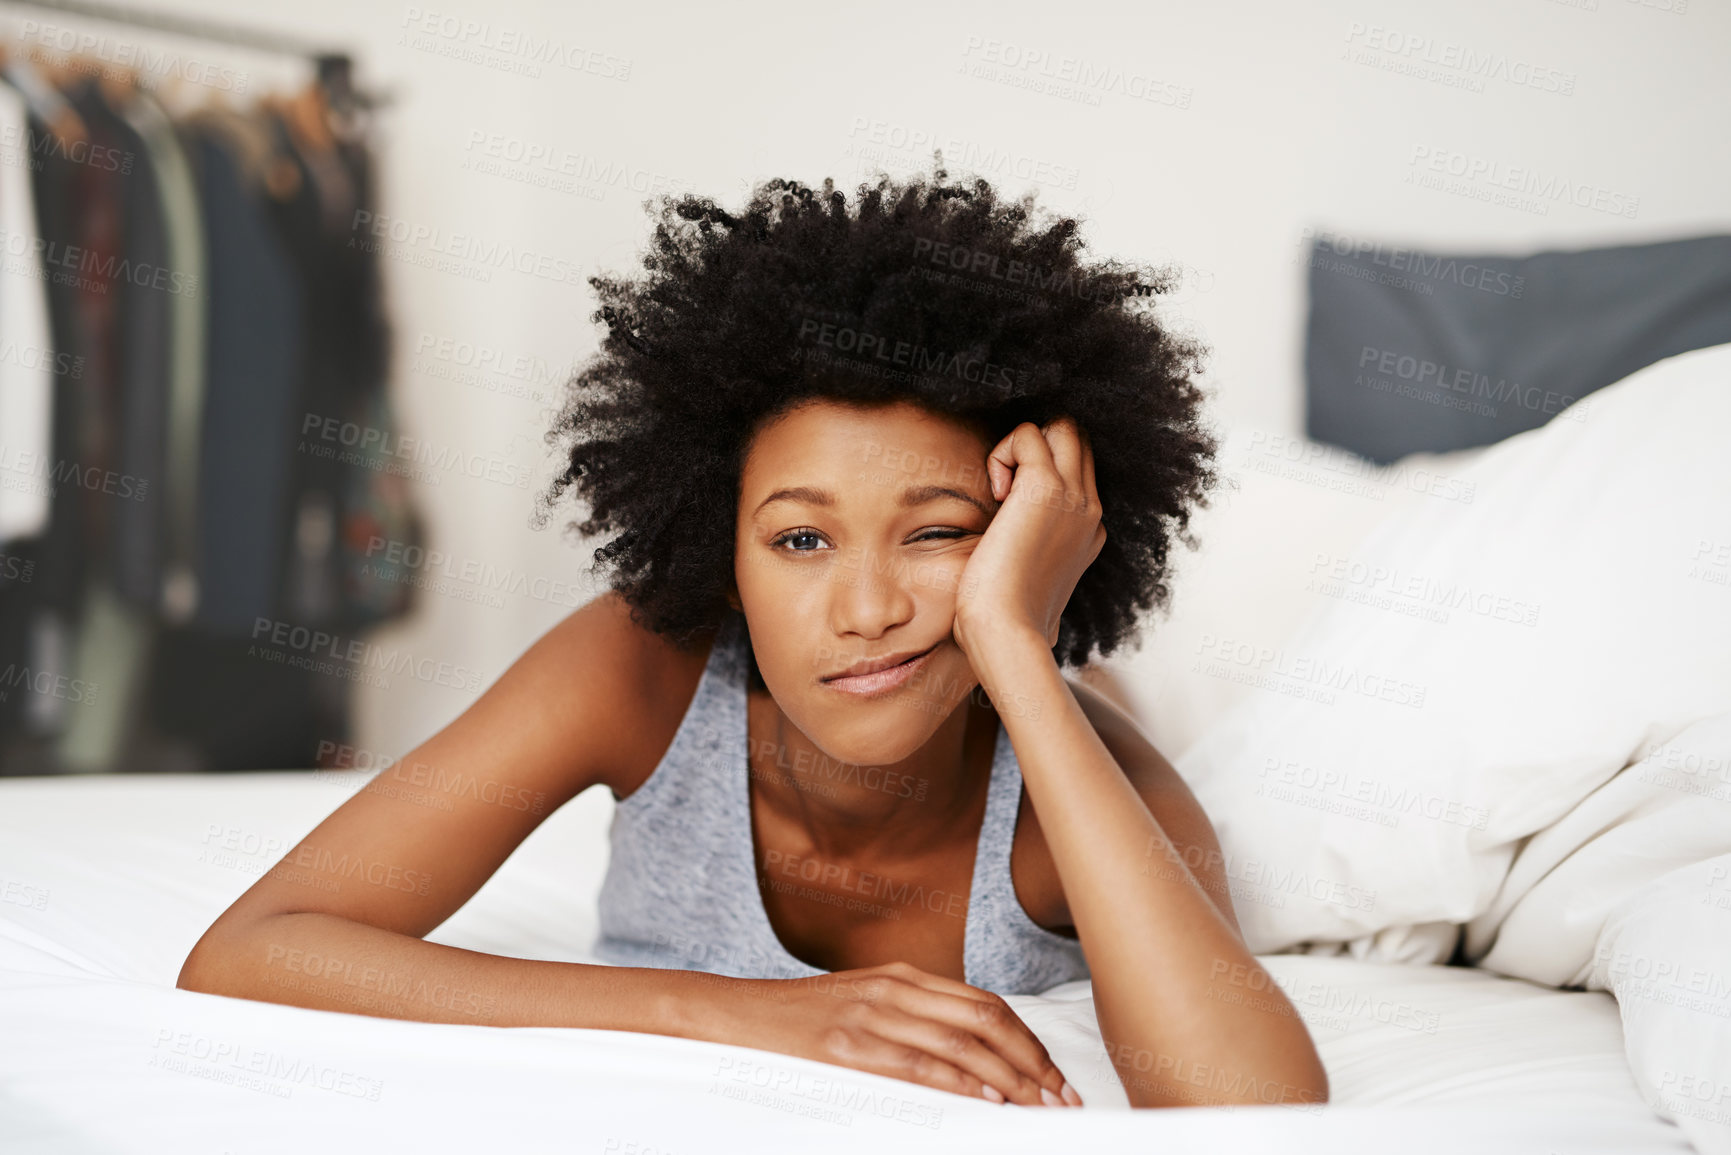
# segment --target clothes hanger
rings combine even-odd
[[[101,93],[111,108],[117,109],[125,107],[135,99],[139,90],[139,80],[136,71],[130,68],[121,66],[110,66],[102,69],[99,75],[99,85]]]
[[[295,196],[300,190],[302,179],[300,168],[291,156],[273,149],[265,168],[264,181],[266,191],[276,199],[286,201]],[[257,107],[287,121],[286,103],[279,93],[269,91],[258,98]]]
[[[342,141],[337,131],[338,120],[330,103],[330,94],[322,79],[314,78],[282,100],[278,106],[291,139],[312,178],[327,228],[341,230],[354,212],[356,192],[351,171],[341,152]]]
[[[156,101],[161,109],[172,118],[177,119],[192,111],[193,103],[187,94],[187,85],[179,74],[171,71],[151,85],[150,94]]]
[[[329,126],[327,110],[318,81],[314,80],[288,94],[278,90],[260,96],[259,103],[282,121],[296,147],[305,154],[318,153],[318,160],[334,148],[335,141]]]
[[[337,143],[331,124],[331,113],[323,86],[316,81],[309,81],[286,103],[290,114],[288,120],[291,130],[295,131],[299,140],[322,153],[329,153],[335,150]]]
[[[44,55],[32,58],[38,72],[54,90],[64,96],[69,88],[83,80],[87,71],[75,66],[73,56],[52,56]]]
[[[50,133],[62,142],[68,144],[88,142],[90,134],[82,118],[30,55],[21,53],[0,54],[0,65],[23,97],[31,111],[46,125]]]

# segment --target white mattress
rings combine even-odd
[[[1691,1151],[1681,1132],[1642,1102],[1625,1059],[1617,1005],[1607,993],[1563,992],[1470,969],[1366,963],[1346,957],[1275,955],[1262,960],[1305,1016],[1331,1077],[1328,1108],[1198,1108],[1131,1112],[1103,1056],[1086,982],[1012,1000],[1090,1105],[1079,1112],[999,1107],[825,1064],[719,1044],[613,1031],[495,1028],[406,1022],[208,996],[172,989],[185,952],[224,907],[366,778],[300,773],[0,780],[0,1150],[232,1152],[538,1150],[657,1155],[724,1150],[962,1150],[1367,1151]],[[472,900],[429,939],[519,957],[588,961],[611,797],[597,788],[551,816]]]

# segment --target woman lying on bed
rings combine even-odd
[[[1102,1035],[1132,1104],[1324,1102],[1328,1082],[1305,1025],[1241,940],[1212,826],[1170,764],[1115,707],[1061,673],[1132,638],[1141,612],[1167,604],[1167,551],[1212,483],[1213,440],[1199,427],[1198,348],[1156,324],[1146,294],[1165,288],[1164,274],[1082,261],[1072,219],[1036,226],[1034,203],[1001,204],[988,184],[950,185],[941,167],[931,177],[861,189],[851,210],[841,192],[771,180],[736,218],[703,197],[668,199],[639,280],[594,278],[608,331],[599,354],[574,380],[559,424],[570,458],[547,503],[574,487],[590,507],[584,533],[618,532],[596,554],[613,588],[548,631],[464,713],[384,773],[400,789],[359,791],[216,921],[186,959],[180,988],[320,1008],[441,1022],[632,1029],[805,1056],[1002,1103],[1081,1105],[1044,1048],[1002,998],[1090,977]],[[600,910],[599,966],[500,957],[426,942],[550,812],[597,783],[618,798]]]

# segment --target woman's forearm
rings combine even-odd
[[[195,947],[180,973],[178,988],[319,1009],[423,1021],[512,1027],[531,1026],[582,1027],[681,1035],[692,1018],[689,1003],[704,1003],[706,977],[690,971],[606,966],[510,958],[443,945],[324,913],[273,914],[230,927],[217,926]]]
[[[1245,977],[1262,969],[1193,874],[1094,730],[1066,684],[1043,638],[1006,628],[974,637],[970,660],[998,708],[1058,872],[1072,918],[1089,963],[1101,1033],[1133,1105],[1322,1101],[1328,1081],[1305,1026],[1272,981],[1254,983],[1257,998],[1248,998]]]
[[[442,1023],[466,1023],[508,1027],[545,1026],[637,1031],[772,1051],[889,1076],[955,1093],[980,1095],[987,1079],[1013,1102],[1040,1105],[1042,1088],[1058,1094],[1063,1077],[1019,1018],[981,1018],[977,1002],[951,994],[934,996],[938,978],[899,963],[792,979],[742,979],[693,970],[611,966],[514,959],[446,946],[323,913],[276,914],[225,927],[220,922],[190,954],[177,985],[183,989],[321,1009]],[[959,1056],[956,1042],[967,1034],[979,1044]]]

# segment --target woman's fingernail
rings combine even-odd
[[[1065,1105],[1065,1101],[1049,1089],[1042,1086],[1040,1090],[1042,1101],[1048,1106],[1061,1106]]]
[[[1062,1086],[1060,1093],[1064,1100],[1074,1107],[1081,1107],[1083,1103],[1078,1093],[1065,1081]]]
[[[1001,1104],[1005,1103],[1005,1096],[990,1085],[983,1085],[983,1092],[984,1097],[996,1104]]]

